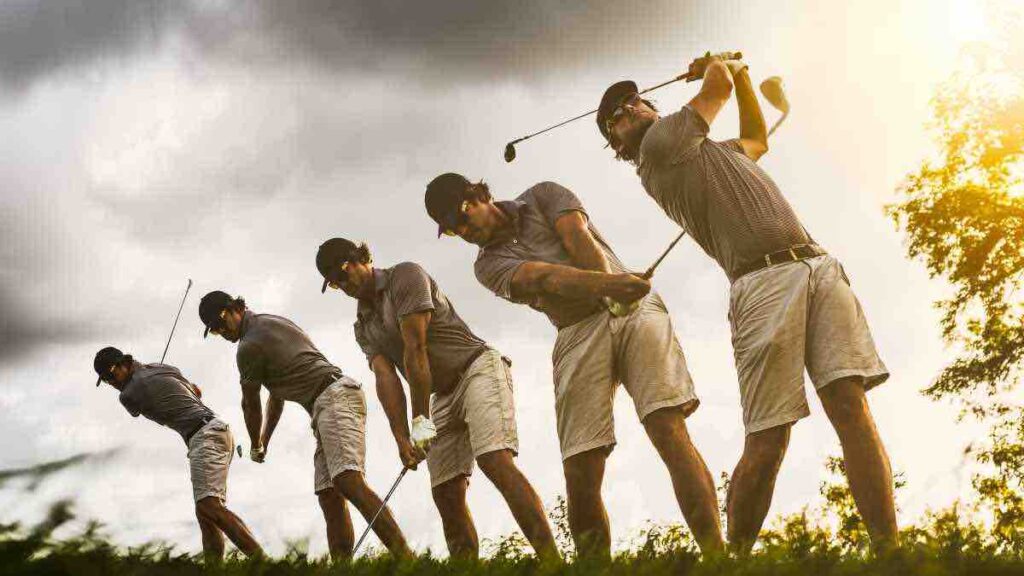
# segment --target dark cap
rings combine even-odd
[[[456,173],[446,173],[436,177],[426,186],[425,203],[428,214],[439,225],[438,237],[447,230],[453,230],[458,222],[458,214],[467,190],[472,184],[463,176]]]
[[[335,277],[337,268],[343,263],[355,260],[359,248],[355,243],[343,238],[332,238],[320,245],[316,257],[316,265],[318,270],[324,278],[321,290],[324,294],[330,281]]]
[[[220,313],[229,306],[233,299],[229,294],[218,290],[207,293],[201,300],[199,306],[199,316],[205,327],[204,334],[204,339],[208,334],[211,326],[219,324],[220,318]]]
[[[596,117],[596,122],[601,133],[608,142],[610,139],[606,124],[608,118],[625,97],[638,93],[638,87],[633,81],[627,80],[623,80],[615,83],[608,87],[602,96]]]
[[[98,375],[96,385],[98,387],[104,376],[108,375],[112,367],[122,360],[125,356],[120,350],[114,347],[108,346],[96,353],[94,360],[94,369]]]

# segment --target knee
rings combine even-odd
[[[676,445],[690,442],[684,413],[681,407],[673,406],[656,410],[643,419],[643,424],[651,440],[657,445]]]
[[[786,424],[748,435],[744,447],[743,459],[756,469],[776,469],[780,467],[788,446],[792,424]]]
[[[432,494],[435,504],[440,511],[448,511],[464,505],[468,482],[466,476],[459,476],[432,488]]]
[[[484,475],[494,483],[499,484],[506,479],[516,471],[516,467],[510,450],[499,450],[484,454],[477,458],[477,463]]]
[[[334,477],[334,485],[339,492],[344,496],[350,498],[354,495],[361,494],[366,488],[364,476],[359,472],[354,470],[347,470]]]
[[[844,427],[853,425],[864,420],[868,413],[865,393],[862,380],[859,376],[834,381],[823,388],[819,393],[823,407],[830,421],[837,427]]]
[[[325,516],[329,516],[334,514],[339,511],[344,509],[345,504],[345,500],[336,488],[328,488],[317,492],[318,501],[322,511]]]
[[[564,461],[563,465],[567,488],[571,495],[583,495],[590,492],[599,492],[603,470],[607,454],[606,449],[594,449],[571,457]]]
[[[212,496],[201,499],[196,504],[196,512],[197,518],[201,521],[214,521],[221,513],[224,509],[222,502],[217,498]]]

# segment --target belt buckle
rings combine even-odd
[[[771,258],[770,259],[771,253],[767,253],[764,255],[765,267],[769,267],[772,265]]]
[[[794,247],[789,247],[787,250],[792,259],[792,261],[796,261],[800,260],[800,259],[795,252]]]

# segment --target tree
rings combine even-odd
[[[941,87],[932,101],[940,156],[908,176],[901,187],[901,201],[887,208],[888,214],[907,235],[909,256],[923,259],[931,275],[951,283],[954,294],[936,303],[943,313],[941,327],[944,336],[960,353],[924,393],[934,398],[954,398],[963,402],[964,408],[981,417],[1003,414],[1011,408],[999,398],[1018,384],[1024,359],[1024,305],[1020,289],[1024,276],[1024,69],[1024,51],[1016,40],[1024,10],[1007,8],[999,17],[1003,24],[1004,36],[967,54],[966,66]]]

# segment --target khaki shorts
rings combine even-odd
[[[605,447],[609,450],[614,447],[613,400],[617,385],[621,382],[633,400],[640,421],[660,408],[683,406],[685,415],[691,414],[699,405],[681,346],[675,336],[671,320],[664,303],[654,292],[643,299],[638,309],[628,316],[616,318],[606,311],[596,313],[577,323],[559,330],[553,352],[554,380],[557,426],[563,460],[588,450]]]
[[[214,418],[193,434],[188,443],[188,455],[193,493],[196,502],[211,496],[216,497],[222,502],[226,502],[226,492],[228,471],[234,452],[235,442],[228,424],[218,418]]]
[[[434,394],[431,399],[430,413],[439,433],[431,444],[427,459],[432,488],[457,477],[471,475],[476,457],[489,452],[505,449],[518,453],[518,440],[516,427],[511,374],[508,366],[496,350],[487,350],[472,362],[452,391],[445,395]]]
[[[332,487],[334,478],[343,472],[351,470],[362,473],[365,465],[365,441],[366,407],[365,396],[358,382],[346,376],[342,376],[323,391],[314,401],[311,425],[316,442],[314,457],[314,471],[315,493]]]
[[[746,433],[749,434],[796,421],[809,415],[803,377],[805,367],[817,391],[839,378],[858,376],[864,379],[865,388],[869,389],[885,381],[889,374],[878,355],[861,307],[839,262],[829,254],[800,261],[776,265],[743,276],[732,283],[729,315]]]

